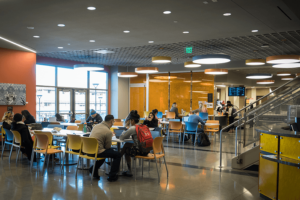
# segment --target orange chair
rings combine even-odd
[[[179,133],[181,137],[182,129],[182,122],[170,121],[169,123],[168,134],[167,143],[170,136],[170,132],[175,133]],[[180,140],[179,141],[180,143]]]
[[[166,118],[171,119],[175,119],[175,112],[168,112],[167,111]]]
[[[78,130],[78,126],[69,126],[68,125],[67,130]]]
[[[143,175],[143,161],[146,160],[153,160],[155,161],[158,175],[158,183],[160,183],[160,177],[157,163],[157,159],[164,158],[164,161],[167,173],[167,179],[168,177],[168,171],[165,157],[165,153],[163,145],[163,141],[164,137],[156,137],[153,141],[153,152],[154,156],[153,157],[143,156],[135,156],[134,162],[135,176],[135,181],[136,179],[136,158],[138,158],[142,159],[142,177]]]
[[[213,136],[213,133],[219,132],[219,125],[208,125],[210,126],[205,126],[204,131],[206,133],[210,133],[208,134],[212,133]]]
[[[115,121],[114,126],[122,126],[123,128],[123,122],[116,122]]]
[[[114,119],[115,122],[122,122],[121,119]]]
[[[79,123],[80,125],[81,121],[82,120],[75,120],[75,123]]]

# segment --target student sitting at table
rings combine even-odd
[[[103,120],[101,116],[97,113],[95,113],[97,112],[93,109],[92,108],[90,112],[91,114],[86,121],[86,122],[95,123],[101,123]]]
[[[199,121],[204,129],[205,122],[201,119],[201,117],[199,115],[199,110],[197,109],[193,111],[193,115],[190,115],[188,119],[188,123],[189,122],[199,123]],[[204,132],[202,128],[198,128],[197,130],[197,134],[202,133],[200,132]],[[195,136],[195,135],[192,135],[192,141],[194,144]],[[190,139],[190,134],[189,137]]]
[[[11,124],[13,119],[13,115],[10,111],[6,111],[8,112],[5,112],[3,117],[2,119],[2,123],[3,121],[2,127],[8,130],[12,129],[11,128]]]
[[[59,122],[64,122],[63,118],[62,117],[59,113],[56,113],[55,118],[56,116],[56,121]]]
[[[26,124],[36,123],[36,121],[34,117],[30,114],[28,110],[24,110],[22,111],[21,112],[21,113],[23,117],[23,122]]]
[[[155,119],[159,119],[157,118],[158,110],[157,109],[153,109],[152,112],[155,117]]]
[[[22,146],[26,148],[21,148],[21,152],[25,155],[26,155],[29,161],[30,161],[32,153],[33,146],[33,142],[31,138],[30,131],[29,133],[28,127],[22,120],[22,115],[18,113],[16,114],[15,114],[13,118],[13,122],[11,124],[11,130],[16,131],[17,131],[20,133],[21,137]],[[34,161],[35,163],[35,158]]]
[[[153,127],[158,127],[158,119],[156,119],[154,114],[152,113],[154,112],[150,112],[148,117],[145,119],[143,124],[149,126],[147,127],[151,127],[155,128]]]
[[[108,179],[107,180],[111,182],[118,180],[118,175],[121,158],[121,154],[119,152],[115,151],[111,148],[112,140],[112,133],[110,130],[114,123],[114,116],[112,115],[108,115],[105,117],[105,121],[98,125],[94,127],[89,137],[92,137],[97,139],[98,143],[98,152],[97,157],[109,158],[113,158],[113,162],[111,166],[111,170],[110,170]],[[100,179],[100,177],[98,174],[98,169],[101,167],[105,160],[98,160],[100,161],[96,161],[94,175],[95,178]],[[92,175],[93,166],[89,168],[89,171]]]
[[[175,101],[172,105],[172,109],[171,107],[170,112],[175,112],[175,119],[180,119],[179,116],[177,103]]]
[[[125,143],[121,151],[121,153],[122,157],[125,153],[125,158],[127,163],[128,169],[128,171],[122,173],[122,175],[130,177],[132,176],[131,159],[130,155],[132,155],[132,152],[136,152],[137,155],[147,156],[150,151],[148,152],[141,152],[137,151],[137,149],[139,145],[139,141],[137,137],[136,126],[138,124],[140,117],[136,110],[132,110],[128,116],[127,118],[129,122],[130,126],[131,125],[128,130],[123,132],[119,138],[120,140],[129,139],[130,137],[131,136],[133,140],[133,143]]]

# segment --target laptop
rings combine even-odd
[[[126,130],[119,129],[115,129],[114,132],[117,139],[119,139],[120,135]]]
[[[56,117],[49,117],[49,122],[56,122]]]

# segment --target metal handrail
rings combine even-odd
[[[293,80],[291,80],[277,88],[271,92],[255,101],[255,102],[250,103],[248,106],[246,106],[239,110],[235,113],[233,114],[236,114],[244,110],[252,105],[265,98],[266,97],[270,96],[271,94],[285,86],[289,84],[295,80],[299,78],[300,78],[300,76],[295,77]]]

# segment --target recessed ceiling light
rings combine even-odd
[[[27,27],[27,29],[31,29],[31,30],[35,28],[33,27]]]
[[[114,51],[106,50],[98,50],[93,52],[96,52],[94,53],[106,54],[110,53],[114,53]]]
[[[189,33],[189,31],[185,31],[182,33],[187,34]]]
[[[32,36],[35,38],[40,38],[40,36]]]
[[[130,31],[129,30],[125,30],[122,32],[126,33],[130,33]]]
[[[89,42],[95,42],[95,40],[89,40]]]
[[[96,7],[87,7],[88,10],[96,10]]]
[[[57,26],[61,27],[65,27],[65,24],[58,24]]]
[[[231,16],[231,13],[224,13],[223,16]]]
[[[254,73],[252,74],[247,74],[246,77],[248,79],[262,79],[271,78],[274,76],[272,74],[264,73]]]
[[[63,49],[63,47],[58,47],[58,49]]]
[[[265,48],[269,48],[269,44],[264,44],[260,47]]]
[[[258,30],[252,30],[252,32],[258,32]]]
[[[171,14],[171,11],[165,11],[162,13],[167,14]]]
[[[148,41],[148,43],[154,43],[154,41]]]

